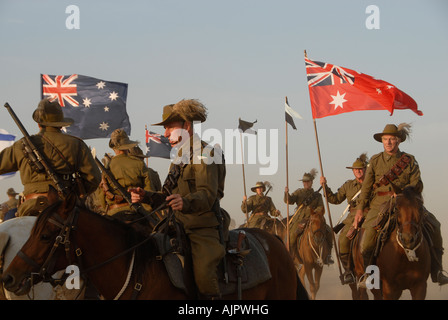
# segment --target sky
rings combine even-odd
[[[106,80],[128,83],[127,111],[131,122],[131,138],[144,144],[145,125],[157,133],[163,133],[163,128],[149,125],[160,121],[163,106],[184,99],[199,99],[208,108],[209,118],[201,126],[201,131],[220,132],[227,162],[226,193],[221,203],[239,225],[246,219],[240,207],[244,191],[241,159],[237,158],[239,146],[225,139],[225,131],[238,128],[238,118],[256,122],[254,129],[268,134],[267,142],[249,146],[250,156],[245,154],[246,195],[251,196],[250,188],[258,181],[268,181],[274,186],[269,194],[284,217],[288,211],[283,201],[286,176],[284,101],[287,95],[291,107],[302,115],[303,120],[295,119],[297,130],[288,129],[288,177],[290,191],[302,187],[300,180],[304,173],[316,168],[321,174],[304,64],[304,49],[310,59],[349,68],[389,82],[413,97],[424,115],[420,117],[409,110],[397,110],[392,116],[386,111],[358,111],[316,120],[323,171],[333,192],[354,175],[344,167],[350,166],[361,153],[366,152],[369,157],[382,151],[382,145],[373,139],[373,134],[382,131],[386,124],[412,123],[411,139],[401,144],[400,149],[415,156],[420,166],[423,181],[425,206],[441,220],[445,247],[448,240],[448,218],[445,213],[446,182],[448,178],[447,122],[448,112],[446,97],[448,86],[446,58],[448,54],[448,3],[444,1],[364,1],[344,0],[340,1],[254,0],[234,1],[179,0],[157,1],[22,1],[0,0],[0,71],[0,97],[11,105],[29,133],[38,133],[38,128],[31,116],[40,99],[39,74],[80,74]],[[21,134],[5,109],[0,111],[0,128],[21,138]],[[169,159],[150,158],[149,163],[164,180],[169,164]],[[68,29],[66,23],[72,13],[65,11],[71,4],[79,8],[79,29]],[[90,139],[85,142],[96,149],[99,155],[109,152],[108,139]],[[14,178],[0,180],[0,191],[12,187],[19,191],[23,190],[17,174]],[[377,29],[366,28],[372,13],[365,11],[370,4],[378,9]],[[345,204],[329,207],[333,222],[337,221],[345,208]],[[433,298],[448,297],[448,291],[444,288],[435,294]],[[259,172],[270,165],[278,167],[265,176]],[[261,152],[263,144],[268,153]],[[318,189],[318,179],[313,186]]]

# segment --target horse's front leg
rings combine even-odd
[[[427,286],[427,282],[425,281],[423,281],[410,289],[411,295],[413,300],[423,300],[426,298]]]
[[[402,290],[394,286],[389,282],[391,281],[384,281],[383,279],[382,283],[382,287],[383,299],[386,300],[398,300],[400,297],[402,293]]]

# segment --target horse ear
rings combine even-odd
[[[69,193],[64,200],[63,205],[63,206],[66,210],[70,210],[75,206],[77,199],[77,197],[75,193]]]
[[[403,193],[403,189],[402,189],[396,185],[394,183],[390,182],[391,185],[395,194],[398,194],[396,195]]]
[[[56,203],[59,199],[59,195],[56,189],[51,185],[49,185],[48,197],[48,201],[50,205]]]

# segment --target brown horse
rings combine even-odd
[[[132,299],[137,292],[136,299],[185,299],[190,298],[185,292],[172,284],[163,262],[159,256],[159,252],[151,237],[144,236],[128,225],[96,214],[85,208],[75,206],[73,201],[58,201],[45,210],[38,218],[29,238],[3,275],[4,287],[17,294],[26,294],[30,288],[30,274],[38,272],[40,278],[44,278],[46,274],[51,274],[52,269],[63,269],[74,262],[78,263],[81,274],[86,276],[105,299]],[[271,276],[269,280],[243,291],[241,296],[245,299],[288,299],[307,298],[307,294],[297,277],[293,262],[281,241],[268,233],[254,229],[246,229],[261,242],[266,254]],[[237,299],[237,293],[222,297],[226,299]],[[135,290],[137,282],[143,285],[138,287],[139,291]]]
[[[377,258],[377,264],[379,268],[382,287],[383,299],[399,299],[403,290],[409,289],[413,300],[422,300],[426,298],[427,282],[430,271],[430,249],[427,241],[424,235],[423,226],[424,221],[423,214],[424,210],[423,205],[423,200],[421,194],[412,187],[406,187],[396,198],[396,224],[394,229],[388,238]]]
[[[297,250],[296,255],[297,259],[302,266],[299,271],[299,276],[302,283],[305,283],[305,273],[309,282],[311,299],[315,299],[320,286],[320,280],[323,269],[324,260],[330,253],[330,249],[326,240],[326,222],[322,212],[315,212],[311,209],[311,214],[308,222],[301,236],[298,237],[297,242]]]

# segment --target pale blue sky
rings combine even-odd
[[[304,120],[295,120],[298,131],[289,130],[289,178],[291,191],[302,186],[298,180],[312,168],[319,168],[302,51],[307,50],[310,59],[327,62],[365,73],[392,83],[415,99],[425,116],[419,117],[409,110],[397,111],[392,117],[385,111],[366,111],[349,113],[317,120],[324,170],[330,186],[334,191],[353,174],[344,167],[351,165],[359,153],[366,152],[371,156],[381,151],[383,146],[372,139],[374,133],[381,132],[387,123],[409,122],[413,124],[412,139],[401,145],[401,149],[415,155],[420,165],[425,186],[424,194],[427,207],[442,221],[445,244],[448,237],[448,220],[445,213],[446,183],[448,179],[447,112],[448,1],[268,1],[252,0],[204,1],[1,1],[0,5],[0,66],[1,70],[0,89],[1,103],[9,102],[31,134],[37,132],[37,126],[30,117],[40,98],[39,73],[66,74],[76,73],[129,84],[127,107],[132,127],[131,137],[144,143],[144,127],[160,120],[163,105],[185,98],[198,98],[209,108],[209,118],[202,128],[235,129],[239,118],[250,121],[257,120],[256,129],[278,129],[279,171],[274,176],[258,176],[259,165],[246,165],[247,194],[257,180],[269,181],[275,186],[270,195],[284,216],[287,208],[283,202],[283,191],[286,184],[284,134],[284,97],[288,97],[291,106],[303,116]],[[239,208],[243,194],[241,165],[227,165],[228,175],[223,205],[240,224],[245,216]],[[367,5],[375,4],[380,9],[380,30],[368,30],[365,26]],[[67,30],[65,8],[76,4],[80,10],[80,30]],[[4,109],[0,115],[0,128],[21,136],[8,114]],[[101,153],[109,151],[106,138],[85,141]],[[164,180],[168,165],[167,160],[155,159],[150,162]],[[20,180],[16,178],[0,181],[0,191],[12,186],[21,191]],[[330,206],[333,221],[337,220],[346,206]],[[151,127],[154,131],[162,133],[161,128]]]

